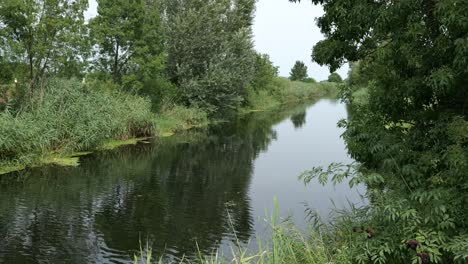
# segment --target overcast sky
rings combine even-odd
[[[327,67],[321,67],[311,61],[312,46],[324,37],[315,23],[315,19],[323,14],[321,6],[313,6],[310,1],[303,1],[299,4],[293,4],[286,0],[259,0],[257,4],[257,9],[254,27],[254,33],[255,47],[257,51],[268,54],[275,65],[280,67],[280,76],[289,76],[290,69],[294,64],[297,59],[305,62],[309,69],[309,76],[319,80],[326,80],[330,72]],[[89,9],[85,14],[87,18],[94,17],[97,13],[96,9],[97,5],[95,0],[89,0]],[[337,72],[344,78],[346,78],[348,69],[347,65]]]
[[[328,67],[321,67],[317,64],[311,61],[312,48],[316,43],[324,38],[315,22],[315,18],[319,17],[323,14],[323,10],[321,6],[315,6],[309,1],[303,1],[299,4],[293,4],[286,0],[259,0],[257,4],[257,9],[254,27],[255,43],[257,51],[269,54],[275,65],[280,67],[280,76],[289,76],[289,72],[297,59],[305,62],[309,69],[309,76],[319,80],[327,79],[329,72]],[[347,65],[337,71],[343,78],[346,78],[348,69]]]

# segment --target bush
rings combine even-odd
[[[183,106],[171,104],[167,104],[162,106],[161,112],[158,115],[155,122],[157,129],[157,133],[161,135],[170,134],[182,130],[191,128],[197,126],[205,126],[209,123],[208,116],[206,112],[198,108],[188,108]]]
[[[308,77],[310,78],[305,78],[303,81],[303,82],[308,83],[317,83],[317,81],[313,78]]]
[[[270,108],[275,106],[280,105],[281,102],[277,100],[271,92],[270,90],[265,90],[265,89],[257,91],[253,89],[249,88],[247,91],[246,103],[247,107],[253,108],[256,110],[262,110]]]

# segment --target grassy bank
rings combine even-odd
[[[247,104],[241,110],[241,112],[245,112],[262,111],[277,107],[281,105],[301,102],[312,99],[317,99],[326,96],[336,97],[338,93],[338,84],[325,82],[319,83],[308,83],[297,81],[290,81],[288,78],[276,77],[262,89],[257,90],[249,89],[247,97]]]
[[[165,106],[158,114],[151,111],[151,103],[146,98],[114,91],[98,91],[82,85],[77,80],[52,80],[42,91],[38,91],[33,100],[25,100],[19,111],[11,112],[7,109],[0,113],[0,174],[52,163],[60,165],[78,165],[77,158],[84,151],[90,151],[113,148],[125,144],[134,144],[138,139],[170,134],[196,126],[206,126],[208,122],[206,114],[201,110],[174,105]]]

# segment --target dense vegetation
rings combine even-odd
[[[363,183],[367,185],[370,205],[353,211],[350,217],[340,217],[332,240],[337,250],[347,250],[351,262],[366,263],[465,263],[468,259],[468,211],[466,206],[468,202],[468,93],[466,87],[468,80],[468,2],[455,0],[433,1],[410,0],[406,1],[375,1],[313,0],[314,4],[322,4],[326,14],[318,19],[318,25],[327,38],[314,46],[313,59],[320,64],[329,66],[332,72],[347,61],[355,62],[350,73],[347,88],[343,90],[343,98],[351,107],[350,119],[341,123],[346,129],[344,136],[351,155],[358,163],[354,168],[352,183]],[[343,172],[335,176],[335,181],[342,176],[350,176],[346,167],[335,165],[325,170],[315,169],[307,176],[323,176],[330,172]]]
[[[207,117],[227,119],[241,109],[260,110],[322,94],[318,85],[314,86],[291,82],[277,77],[277,71],[267,55],[259,54],[253,50],[252,28],[255,0],[192,1],[152,0],[146,1],[98,0],[97,16],[87,21],[82,13],[88,8],[88,0],[39,0],[35,1],[13,0],[2,2],[0,9],[0,167],[3,172],[38,164],[62,155],[101,147],[109,141],[168,134],[180,129],[207,124]],[[319,86],[331,89],[326,84]]]

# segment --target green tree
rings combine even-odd
[[[380,1],[312,0],[316,4],[322,4],[326,13],[316,21],[326,37],[313,48],[313,60],[322,65],[328,65],[333,72],[347,61],[359,61],[365,65],[362,73],[370,77],[367,83],[370,95],[367,104],[357,104],[349,93],[343,98],[351,104],[350,120],[341,124],[347,128],[345,136],[351,156],[364,165],[359,168],[363,174],[354,181],[366,183],[372,205],[363,211],[366,216],[365,223],[376,227],[377,237],[371,240],[357,238],[348,245],[356,245],[349,250],[357,262],[366,262],[371,259],[376,263],[427,262],[425,254],[435,263],[463,262],[467,260],[468,230],[466,205],[468,201],[468,100],[468,67],[468,2],[456,0],[434,0]],[[404,240],[418,240],[417,252],[405,249]],[[366,251],[360,248],[365,243]]]
[[[347,84],[352,87],[356,87],[357,88],[367,86],[369,81],[371,78],[370,76],[366,76],[367,69],[366,71],[365,66],[365,64],[360,61],[356,62],[351,62],[348,74]]]
[[[0,39],[2,43],[1,54],[5,65],[21,67],[27,64],[28,76],[16,76],[20,79],[29,79],[32,89],[48,74],[54,73],[69,76],[81,73],[85,65],[86,49],[85,39],[86,33],[83,14],[87,7],[89,1],[81,0],[4,0],[0,6]],[[18,73],[22,70],[14,71]]]
[[[301,81],[305,80],[308,76],[307,71],[307,67],[304,63],[300,61],[296,61],[296,62],[292,69],[291,68],[290,76],[290,80],[295,81]]]
[[[342,78],[341,77],[338,73],[334,72],[335,73],[331,73],[328,78],[328,82],[332,82],[339,83],[343,82]]]
[[[157,78],[164,69],[164,57],[162,30],[159,5],[156,1],[146,1],[138,0],[134,1],[122,0],[98,0],[98,15],[90,21],[90,28],[93,41],[97,46],[99,51],[94,62],[97,71],[110,74],[115,82],[137,90],[141,89],[146,81]]]
[[[254,71],[254,76],[251,83],[252,88],[257,91],[263,89],[267,89],[268,85],[272,82],[274,78],[278,76],[278,67],[275,67],[267,54],[258,54],[258,52],[255,56]]]
[[[246,94],[246,88],[253,78],[254,53],[253,49],[251,27],[255,1],[251,0],[233,1],[226,0],[216,1],[189,0],[177,1],[167,0],[165,6],[167,24],[168,72],[171,80],[177,85],[183,101],[187,104],[202,107],[211,113],[217,112],[222,113],[230,112],[239,106]]]
[[[162,102],[175,97],[175,88],[164,76],[166,57],[167,57],[164,46],[164,39],[160,1],[154,0],[139,0],[135,1],[121,0],[116,1],[106,0],[98,0],[98,16],[89,21],[93,42],[98,46],[98,52],[96,58],[93,62],[97,75],[106,78],[111,77],[115,84],[119,84],[125,91],[132,92],[147,96],[151,99],[154,111],[158,110]]]

